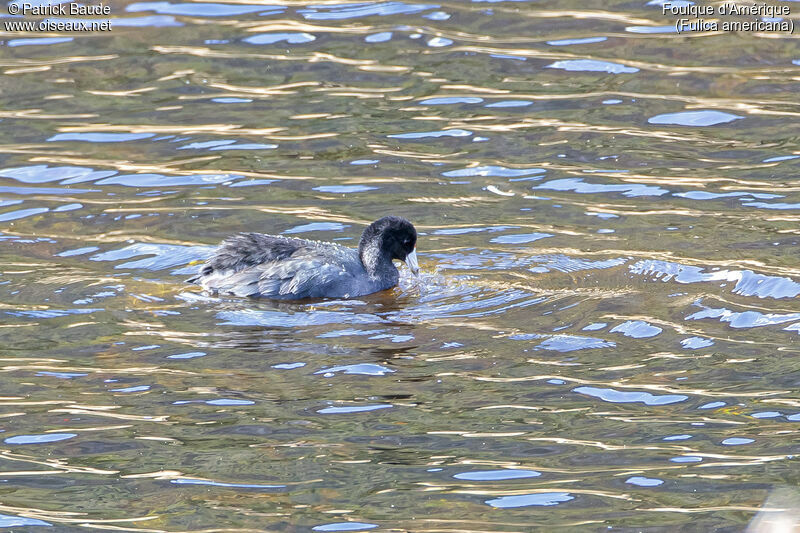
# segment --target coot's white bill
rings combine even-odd
[[[415,276],[418,276],[419,272],[419,268],[417,256],[416,251],[416,247],[411,253],[406,256],[405,262]]]

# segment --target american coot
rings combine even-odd
[[[402,217],[386,216],[370,224],[363,232],[357,250],[331,243],[255,233],[243,233],[227,238],[203,267],[198,275],[186,281],[200,285],[206,290],[240,296],[261,297],[289,300],[307,298],[347,298],[361,296],[393,287],[398,284],[399,272],[391,260],[398,259],[405,262],[416,276],[418,272],[416,249],[417,234],[413,225]]]

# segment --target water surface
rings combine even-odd
[[[800,157],[797,130],[800,52],[779,34],[675,34],[655,1],[634,3],[515,1],[304,3],[114,2],[111,33],[8,34],[3,44],[0,134],[0,527],[49,526],[72,532],[90,527],[150,531],[361,531],[383,529],[423,531],[628,530],[742,531],[772,490],[796,482],[798,397]],[[278,303],[204,295],[183,282],[228,234],[252,230],[356,245],[364,225],[389,212],[409,217],[419,229],[420,280],[404,272],[398,289],[350,301]]]

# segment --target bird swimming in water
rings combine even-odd
[[[403,260],[416,276],[419,270],[416,252],[417,231],[408,220],[397,216],[386,216],[375,221],[364,230],[357,250],[337,244],[249,232],[237,234],[224,240],[214,254],[206,261],[199,274],[187,281],[212,292],[242,296],[291,300],[309,298],[353,298],[388,289],[397,285],[400,275],[392,260]]]

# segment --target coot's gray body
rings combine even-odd
[[[239,296],[262,297],[287,300],[310,298],[348,298],[366,295],[393,287],[398,284],[399,274],[391,259],[404,260],[415,273],[418,268],[415,254],[416,232],[411,223],[399,217],[389,216],[372,223],[363,233],[357,250],[337,244],[256,233],[243,233],[227,238],[202,268],[199,275],[189,280],[210,291]]]

